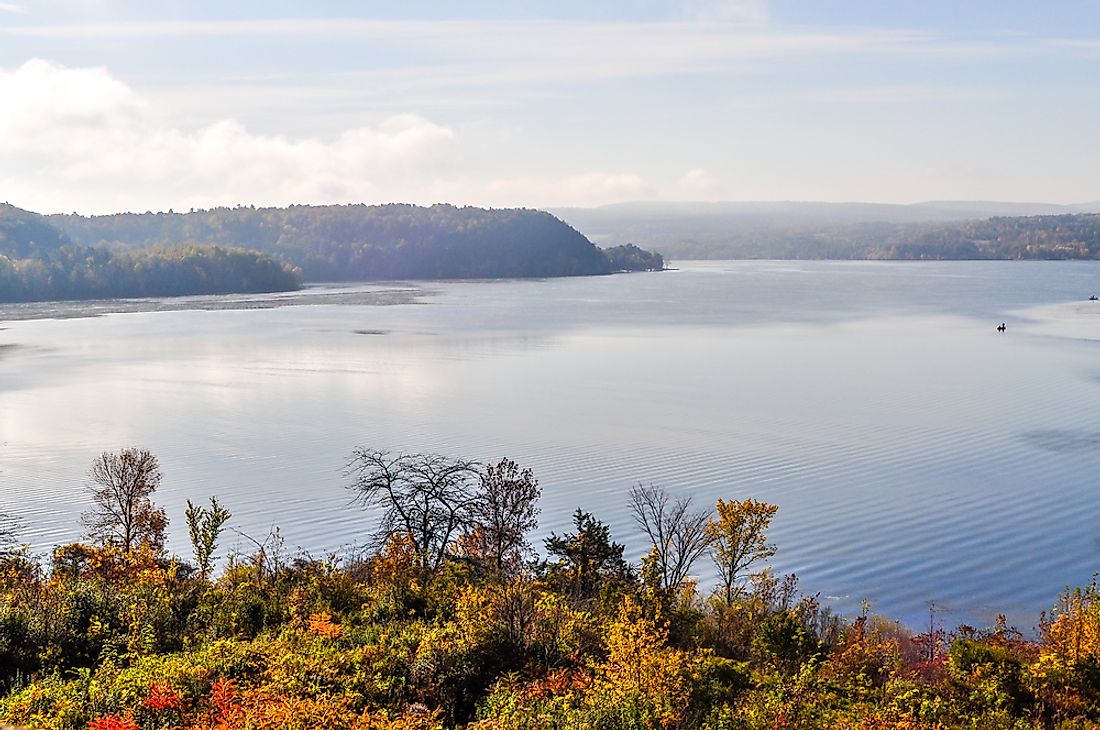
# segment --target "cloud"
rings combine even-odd
[[[688,171],[678,181],[676,191],[679,197],[689,200],[710,200],[721,193],[719,183],[716,177],[706,170],[701,168],[696,168]]]
[[[16,198],[28,206],[51,211],[79,204],[87,210],[160,209],[251,202],[270,204],[349,202],[375,198],[392,187],[407,186],[446,157],[455,137],[453,130],[416,115],[399,114],[325,138],[256,134],[234,119],[225,119],[190,130],[157,122],[147,102],[103,68],[70,68],[34,59],[13,70],[0,70],[0,165],[0,197]]]
[[[42,212],[75,210],[88,213],[199,208],[242,203],[273,205],[403,201],[425,203],[442,201],[499,206],[591,205],[659,197],[658,190],[636,173],[592,171],[550,178],[512,177],[493,181],[458,179],[447,174],[458,154],[459,137],[452,129],[415,114],[396,114],[325,137],[258,134],[236,119],[223,119],[193,128],[162,122],[162,110],[103,68],[71,68],[43,60],[32,60],[13,70],[0,69],[0,175],[0,198]]]
[[[6,2],[0,2],[0,12],[7,12],[11,13],[24,14],[27,12],[25,8],[18,4]]]

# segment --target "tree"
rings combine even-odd
[[[776,547],[768,542],[765,534],[778,507],[764,502],[751,499],[726,502],[720,499],[716,506],[717,516],[709,521],[706,531],[711,543],[711,556],[719,572],[722,594],[727,604],[732,604],[741,589],[739,584],[750,567],[759,561],[766,560],[775,555]]]
[[[482,552],[491,563],[497,576],[502,576],[519,565],[525,552],[530,549],[525,534],[536,527],[539,510],[536,503],[542,493],[530,469],[520,469],[514,461],[503,459],[498,464],[486,466],[480,475],[480,497],[472,503],[470,509],[474,532],[482,548]]]
[[[561,559],[555,568],[564,572],[569,581],[572,594],[575,598],[588,598],[596,594],[601,582],[607,578],[624,578],[629,575],[629,568],[623,559],[624,546],[610,540],[609,527],[578,508],[572,517],[576,532],[559,536],[555,533],[545,540],[546,549],[553,556],[557,556]]]
[[[225,523],[230,519],[231,513],[219,504],[216,497],[210,497],[210,509],[195,505],[187,499],[186,518],[189,536],[197,564],[204,580],[210,577],[213,568],[214,552]]]
[[[357,448],[345,471],[353,480],[349,487],[355,494],[355,499],[365,506],[380,508],[383,512],[373,541],[380,547],[386,544],[393,535],[405,535],[412,542],[421,570],[433,573],[444,560],[452,540],[472,524],[472,509],[479,499],[477,487],[481,479],[476,462],[448,459],[439,455],[411,454],[392,455],[387,452]]]
[[[87,529],[89,539],[99,543],[116,545],[129,553],[142,544],[149,544],[158,550],[163,547],[168,520],[163,509],[154,505],[150,496],[160,486],[161,474],[157,458],[146,449],[128,448],[117,453],[105,452],[93,461],[89,474],[93,483],[89,487],[94,506],[83,514],[81,520]]]
[[[690,510],[691,498],[685,497],[672,501],[665,489],[652,485],[647,486],[639,485],[630,490],[630,506],[635,520],[651,540],[652,550],[647,566],[656,576],[661,589],[667,591],[677,588],[687,579],[694,563],[708,548],[710,541],[707,530],[710,512]]]

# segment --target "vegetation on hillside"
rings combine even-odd
[[[865,223],[808,227],[768,227],[758,229],[696,232],[687,227],[675,233],[665,232],[665,238],[640,241],[646,245],[658,245],[669,257],[689,259],[872,259],[907,260],[1100,259],[1100,214],[1076,214],[1019,217],[1003,217],[952,223]]]
[[[53,216],[49,219],[80,244],[92,246],[131,247],[172,244],[184,241],[226,246],[242,246],[271,254],[300,267],[307,281],[537,277],[601,274],[614,270],[605,255],[580,233],[546,212],[523,209],[487,209],[440,204],[427,207],[402,204],[381,205],[293,206],[286,208],[218,208],[187,213],[127,214],[87,217],[73,215]]]
[[[5,205],[0,205],[0,302],[15,302],[72,299],[90,299],[282,291],[292,290],[300,287],[300,275],[293,266],[275,261],[272,257],[245,249],[187,245],[120,251],[77,245],[40,216]]]
[[[664,269],[664,261],[661,254],[644,250],[633,244],[627,244],[603,249],[613,271],[660,271]]]
[[[300,288],[300,275],[294,268],[253,251],[204,246],[183,246],[114,253],[103,249],[66,246],[35,258],[12,259],[0,252],[0,302],[97,299],[286,291]]]
[[[842,620],[798,588],[795,578],[773,576],[766,563],[776,549],[766,537],[776,506],[750,499],[722,500],[712,512],[654,486],[639,486],[628,495],[631,513],[652,544],[640,563],[630,562],[604,522],[578,509],[569,529],[544,541],[546,558],[537,557],[526,537],[535,524],[540,489],[533,473],[506,459],[495,464],[358,449],[348,466],[349,490],[378,516],[369,549],[359,556],[319,558],[287,554],[277,530],[214,567],[231,513],[222,504],[188,505],[185,518],[194,558],[170,555],[163,548],[168,516],[153,501],[162,476],[155,456],[138,448],[97,457],[89,475],[88,542],[57,547],[48,563],[16,548],[12,521],[0,521],[0,720],[43,730],[284,729],[428,730],[437,728],[764,729],[789,728],[1086,728],[1100,725],[1100,588],[1067,591],[1031,641],[1001,622],[985,629],[961,626],[949,635],[935,622],[922,634],[868,613]],[[709,558],[723,578],[714,592],[702,591],[693,577],[695,565]]]

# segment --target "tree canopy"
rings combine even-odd
[[[549,213],[527,209],[487,209],[439,204],[428,207],[403,204],[380,205],[292,206],[285,208],[220,208],[185,213],[127,214],[87,217],[72,215],[51,216],[49,220],[81,245],[129,248],[190,242],[222,246],[241,246],[260,251],[298,265],[308,281],[359,281],[368,280],[539,277],[602,274],[614,270],[606,255],[584,236]]]

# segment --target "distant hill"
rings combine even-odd
[[[1090,230],[1096,221],[1086,218],[1071,224],[1074,216],[1100,211],[1098,204],[1067,206],[1038,203],[1009,203],[982,201],[932,201],[910,205],[797,202],[629,203],[592,208],[564,208],[555,212],[604,247],[629,242],[660,250],[669,259],[712,258],[993,258],[1094,257]],[[975,223],[1001,219],[1031,222],[988,224],[985,229]],[[1038,229],[1047,229],[1040,240]]]
[[[5,204],[0,204],[0,302],[111,298],[282,291],[293,290],[301,285],[297,270],[266,255],[234,247],[188,246],[157,247],[120,251],[74,244],[70,238],[42,216]]]
[[[288,208],[224,208],[186,213],[131,213],[102,216],[56,215],[45,217],[7,205],[0,207],[0,301],[276,291],[298,288],[303,277],[313,281],[344,281],[571,276],[663,268],[661,256],[630,246],[603,252],[576,230],[546,212],[522,209],[493,210],[445,205],[427,207],[395,204],[378,206],[292,206]]]
[[[0,254],[4,254],[11,258],[29,258],[46,254],[71,243],[67,235],[52,225],[43,216],[20,209],[7,203],[0,203]]]
[[[81,245],[129,248],[185,242],[227,246],[242,246],[272,255],[301,267],[305,279],[313,281],[360,281],[364,280],[546,277],[611,273],[613,269],[608,257],[581,233],[547,212],[524,209],[487,209],[440,204],[428,207],[400,204],[381,205],[293,206],[286,208],[224,208],[186,213],[129,214],[89,217],[70,215],[50,216],[50,221]]]

